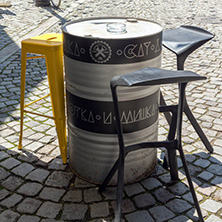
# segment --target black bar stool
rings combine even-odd
[[[184,63],[187,57],[195,50],[214,37],[214,34],[211,33],[201,28],[192,26],[181,26],[178,28],[172,29],[164,31],[163,34],[163,44],[165,47],[177,55],[177,70],[183,70],[184,68]],[[212,153],[213,149],[209,141],[198,123],[190,109],[187,102],[186,97],[185,98],[184,107],[184,111],[189,120],[202,141],[209,152]],[[165,113],[165,116],[169,124],[170,124],[171,119],[171,115],[169,113]],[[160,103],[161,105],[165,105],[166,103],[161,93],[160,99]]]
[[[185,98],[185,89],[188,82],[193,81],[206,79],[206,77],[200,76],[194,72],[186,71],[172,71],[154,68],[146,68],[124,75],[114,77],[111,81],[111,88],[115,113],[116,117],[116,122],[119,145],[119,156],[117,160],[102,184],[99,188],[99,192],[103,191],[118,169],[117,191],[115,219],[115,222],[119,222],[121,217],[121,211],[124,177],[124,163],[126,155],[130,152],[140,149],[165,147],[167,150],[169,161],[170,171],[171,177],[178,177],[178,172],[176,156],[176,150],[178,150],[181,158],[186,175],[198,214],[200,221],[204,221],[202,215],[196,195],[188,169],[184,153],[182,149],[181,135],[183,110]],[[125,146],[124,140],[123,129],[121,121],[121,114],[119,109],[119,105],[117,91],[117,87],[120,86],[126,87],[159,85],[164,84],[171,84],[174,83],[179,83],[179,101],[177,105],[165,106],[160,106],[160,112],[168,112],[172,113],[172,118],[168,135],[165,141],[158,141],[146,142]]]

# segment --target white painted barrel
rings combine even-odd
[[[91,18],[76,21],[65,24],[63,28],[64,56],[67,105],[68,133],[69,161],[70,166],[74,173],[83,179],[90,182],[98,184],[102,183],[107,174],[118,157],[118,145],[110,86],[110,81],[113,76],[123,74],[146,67],[161,67],[162,37],[162,29],[160,25],[154,22],[140,19],[124,18]],[[126,144],[130,144],[145,141],[157,140],[158,130],[158,119],[159,85],[146,88],[119,88],[122,124],[124,125],[124,133]],[[124,183],[131,183],[142,179],[146,177],[152,172],[155,167],[157,159],[156,149],[137,150],[126,157],[125,174]],[[114,178],[110,184],[116,184],[116,178]]]

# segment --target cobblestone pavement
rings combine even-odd
[[[33,1],[12,0],[12,6],[8,8],[0,7],[0,62],[0,188],[0,222],[16,222],[93,221],[112,221],[114,213],[115,193],[115,187],[109,187],[103,194],[99,194],[95,185],[85,182],[73,174],[67,165],[63,165],[61,161],[54,124],[51,120],[30,115],[25,118],[24,138],[22,151],[17,150],[19,131],[20,47],[21,39],[47,32],[61,32],[61,25],[67,21],[85,17],[98,16],[130,16],[144,18],[157,21],[166,29],[177,27],[182,24],[195,25],[207,29],[215,34],[215,38],[194,52],[186,61],[185,68],[206,76],[206,81],[189,84],[187,94],[191,108],[214,148],[214,153],[210,155],[185,117],[183,128],[183,136],[184,148],[192,177],[203,214],[206,222],[222,222],[222,77],[221,73],[222,61],[222,2],[217,0],[149,0],[104,0],[96,1],[92,0],[62,1],[61,9],[55,9],[51,7],[36,7]],[[123,220],[128,222],[177,221],[197,221],[195,210],[179,156],[178,159],[181,181],[171,186],[165,185],[169,178],[169,172],[162,168],[162,155],[159,149],[157,167],[151,176],[141,181],[124,187]],[[26,102],[30,102],[48,93],[48,86],[44,60],[40,59],[35,61],[28,60],[27,76]],[[164,48],[163,51],[162,68],[175,69],[175,56]],[[42,113],[51,113],[50,100],[46,99],[34,105],[33,109]],[[176,86],[163,87],[165,97],[169,102],[173,102]],[[167,130],[165,118],[161,117],[159,130],[160,138],[165,137]]]

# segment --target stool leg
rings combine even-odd
[[[50,91],[51,99],[53,114],[55,121],[59,144],[61,156],[64,164],[68,163],[67,162],[67,144],[65,114],[64,88],[63,66],[63,61],[62,46],[61,46],[57,48],[57,51],[53,50],[48,50],[46,53],[46,61],[48,77],[49,87]]]
[[[199,125],[197,121],[193,115],[187,103],[188,102],[185,102],[184,111],[189,120],[197,133],[201,140],[204,144],[207,150],[211,153],[213,153],[213,149],[209,141],[203,131]]]
[[[22,145],[23,131],[24,109],[25,91],[26,72],[26,55],[27,53],[24,48],[22,48],[21,53],[21,76],[20,93],[20,129],[19,142],[18,149],[22,149]]]
[[[186,96],[185,98],[184,111],[189,120],[197,133],[201,140],[204,144],[207,150],[211,153],[213,153],[213,148],[210,143],[203,131],[196,120],[191,111],[186,100]],[[177,56],[177,69],[180,70],[184,70],[184,64],[185,60],[187,57],[187,55],[179,55],[181,56]]]

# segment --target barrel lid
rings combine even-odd
[[[69,33],[71,35],[82,37],[110,39],[122,39],[142,37],[152,35],[161,32],[163,28],[159,24],[152,21],[140,19],[132,18],[118,18],[95,18],[78,20],[73,22],[68,23],[63,26],[63,32]]]

